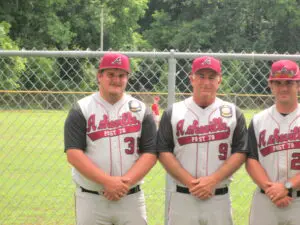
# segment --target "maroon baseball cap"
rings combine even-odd
[[[130,73],[130,62],[129,58],[125,55],[118,53],[106,53],[101,59],[99,64],[99,68],[100,70],[105,69],[120,69],[124,70],[129,73]]]
[[[210,69],[216,72],[221,74],[221,65],[220,61],[213,57],[208,56],[205,56],[201,57],[195,58],[192,64],[192,73],[196,73],[198,70],[203,69]]]
[[[274,62],[271,67],[271,71],[270,73],[269,80],[300,80],[300,76],[299,67],[297,63],[293,61],[289,60],[281,60]]]

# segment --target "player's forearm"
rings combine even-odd
[[[195,179],[192,175],[183,168],[176,158],[173,153],[169,152],[163,152],[159,154],[159,160],[169,174],[174,178],[180,182],[188,187],[192,186],[191,185],[191,181]]]
[[[155,164],[157,161],[157,155],[155,154],[149,153],[145,153],[140,156],[140,157],[135,163],[127,172],[124,176],[125,177],[129,179],[129,183],[131,186],[135,184],[139,181],[143,179],[143,178],[151,169]]]
[[[218,170],[211,175],[216,181],[216,183],[219,183],[225,179],[231,176],[235,171],[239,169],[241,165],[245,162],[246,158],[246,155],[243,153],[234,153],[234,154],[230,156]]]
[[[72,149],[68,149],[70,150],[67,150],[67,158],[69,163],[74,167],[84,176],[92,181],[93,181],[102,185],[109,181],[110,175],[107,174],[102,170],[95,165],[81,150]]]
[[[246,169],[248,173],[252,179],[261,189],[265,190],[268,186],[267,184],[270,180],[265,170],[257,160],[250,158],[248,158],[246,162]]]

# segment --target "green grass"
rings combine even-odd
[[[62,111],[29,110],[25,111],[0,111],[0,170],[1,174],[0,185],[0,225],[6,225],[59,224],[75,224],[74,205],[74,185],[71,179],[71,168],[66,161],[66,157],[63,151],[63,127],[67,112]],[[145,192],[149,224],[152,225],[163,225],[165,204],[165,172],[158,163],[145,178],[145,183],[142,187]],[[249,208],[252,192],[255,187],[242,167],[235,175],[231,187],[231,193],[233,205],[233,214],[236,225],[247,225]],[[247,111],[245,115],[248,123],[254,111]]]

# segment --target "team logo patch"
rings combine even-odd
[[[141,111],[142,107],[141,109],[141,105],[140,102],[134,100],[130,100],[132,101],[129,101],[129,110],[133,112],[137,112]]]
[[[228,118],[232,117],[232,109],[231,107],[227,105],[224,105],[220,107],[220,113],[222,117]]]

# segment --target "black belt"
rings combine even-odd
[[[133,194],[139,192],[141,190],[139,185],[137,185],[137,186],[133,188],[128,191],[127,195]],[[85,192],[93,194],[100,195],[99,192],[90,190],[88,190],[80,186],[82,192]]]
[[[289,190],[288,195],[289,197],[293,197],[293,190]],[[296,197],[300,197],[300,191],[296,191]],[[264,194],[265,194],[265,191],[262,189],[259,191]]]
[[[225,188],[220,188],[215,190],[215,195],[223,195],[228,193],[228,187],[223,187]],[[190,194],[190,193],[189,189],[184,187],[178,186],[176,186],[176,191],[181,193]]]

